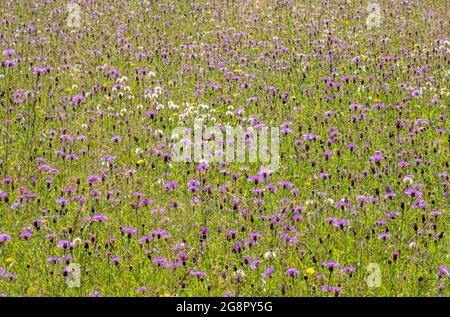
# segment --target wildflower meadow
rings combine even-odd
[[[69,297],[126,296],[170,297],[213,296],[259,297],[450,296],[450,187],[449,182],[450,116],[450,3],[446,0],[157,0],[1,0],[0,11],[0,296]]]

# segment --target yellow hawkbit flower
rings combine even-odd
[[[172,296],[169,292],[165,292],[161,294],[160,297],[172,297]]]
[[[234,72],[237,73],[241,73],[242,71],[242,69],[235,69]]]
[[[174,85],[174,81],[170,80],[168,83],[168,85]]]
[[[138,160],[136,162],[137,165],[141,165],[144,164],[145,161],[142,159]]]
[[[10,264],[14,262],[14,259],[12,257],[9,257],[4,261],[8,264]]]
[[[313,275],[315,272],[314,268],[310,267],[306,269],[305,272],[310,275]]]

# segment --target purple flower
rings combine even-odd
[[[113,257],[110,261],[111,264],[118,265],[120,263],[121,259],[119,256],[114,256],[116,257]]]
[[[28,239],[32,236],[32,233],[30,229],[25,230],[27,231],[22,232],[19,234],[19,238],[27,240]]]
[[[325,284],[323,285],[322,286],[322,291],[330,293],[334,293],[336,295],[340,293],[341,291],[342,290],[338,287],[333,287]]]
[[[64,249],[72,249],[74,248],[74,244],[69,240],[60,240],[58,243],[58,247]]]
[[[390,238],[391,236],[392,235],[388,232],[383,232],[378,235],[378,239],[382,240],[386,240]]]
[[[13,49],[6,49],[3,51],[3,55],[9,57],[15,54],[15,50]]]
[[[11,240],[11,236],[7,234],[0,234],[0,245],[3,244],[3,243]]]
[[[450,271],[446,266],[442,265],[440,265],[439,268],[439,277],[443,277],[446,276],[450,278]]]
[[[171,235],[164,229],[156,229],[152,231],[152,236],[158,239],[167,239],[171,238]]]
[[[293,277],[298,275],[299,273],[300,272],[296,269],[292,267],[290,267],[290,269],[289,267],[285,273],[287,275]]]
[[[203,280],[206,275],[206,273],[202,271],[198,270],[196,271],[192,271],[191,270],[190,275],[197,277],[199,280]]]
[[[107,216],[103,215],[94,215],[90,217],[91,221],[94,222],[102,222],[107,220],[108,219]]]
[[[339,262],[331,261],[329,262],[324,262],[323,261],[322,266],[330,269],[331,272],[334,268],[336,268],[340,266],[340,263]]]
[[[262,278],[264,281],[268,277],[272,278],[273,274],[273,273],[275,270],[274,266],[271,266],[267,267],[265,271],[264,272],[263,274],[262,272]]]
[[[122,137],[118,135],[113,136],[111,137],[111,141],[117,143],[121,141],[122,139]]]
[[[121,230],[122,234],[126,234],[128,238],[131,238],[131,236],[137,234],[137,229],[133,227],[121,227]]]
[[[415,197],[420,197],[422,196],[422,192],[419,191],[414,189],[408,189],[404,191],[404,193],[406,196]]]
[[[370,157],[370,160],[375,163],[378,164],[380,163],[383,158],[382,153],[381,155],[381,151],[377,150],[374,155]]]
[[[339,271],[342,273],[352,272],[356,271],[356,270],[355,266],[351,265],[349,266],[345,266]]]
[[[139,241],[139,245],[143,245],[145,243],[150,243],[153,239],[153,237],[145,235],[146,236],[142,236],[138,241]]]
[[[47,262],[54,264],[59,263],[62,261],[62,258],[58,256],[51,256],[47,258]]]
[[[136,294],[137,293],[144,293],[149,290],[149,288],[145,286],[141,286],[135,289]]]

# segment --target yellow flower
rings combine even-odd
[[[249,34],[247,38],[250,39],[254,38],[253,37],[253,35]]]
[[[136,65],[134,63],[130,63],[130,66],[133,67]]]
[[[304,182],[304,186],[308,186],[306,187],[311,186],[311,181],[308,180]]]
[[[137,159],[136,164],[140,165],[144,164],[144,160],[142,159],[139,160],[138,161]]]
[[[310,275],[313,275],[315,272],[314,268],[310,267],[306,269],[305,272]]]
[[[5,260],[7,264],[12,264],[10,263],[14,262],[14,259],[11,257],[9,257]]]
[[[241,73],[242,71],[242,69],[235,69],[234,72],[237,73]]]
[[[174,83],[174,81],[170,80],[168,83],[168,85],[173,85]]]
[[[233,93],[232,95],[233,97],[237,97],[239,95],[237,93]]]
[[[169,292],[165,292],[161,294],[160,297],[172,297],[172,296]]]
[[[73,90],[70,88],[66,88],[66,92],[69,93]]]
[[[179,115],[177,114],[179,113],[175,112],[172,114],[174,118],[175,117]]]

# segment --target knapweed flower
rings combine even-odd
[[[128,236],[126,237],[131,238],[133,234],[134,235],[137,234],[137,229],[133,227],[121,227],[120,229],[122,234]]]
[[[89,297],[102,297],[102,292],[95,290],[97,291],[95,291],[90,294],[89,293]]]
[[[330,262],[324,262],[323,261],[322,266],[327,268],[331,271],[333,271],[333,269],[339,267],[341,263],[333,261],[328,261]]]
[[[299,271],[295,268],[291,267],[287,269],[285,273],[287,275],[293,277],[297,276],[299,273]]]
[[[107,220],[108,219],[107,216],[103,215],[94,215],[90,217],[90,220],[93,222],[103,222]]]
[[[11,240],[11,236],[7,234],[0,234],[0,245],[6,242]]]
[[[449,268],[445,267],[447,266],[441,265],[439,267],[439,277],[445,277],[445,276],[450,278],[450,272]]]
[[[15,54],[15,50],[13,49],[7,49],[3,50],[3,55],[9,57],[14,55]]]
[[[323,286],[322,284],[322,290],[323,292],[332,293],[335,295],[338,295],[341,291],[342,290],[338,287],[335,287],[324,284]]]
[[[171,235],[164,229],[160,229],[154,229],[152,232],[152,236],[157,239],[167,239],[171,238]]]
[[[206,275],[206,273],[202,271],[196,270],[198,271],[192,271],[191,270],[190,275],[197,277],[199,280],[203,281]]]
[[[116,265],[118,265],[120,263],[121,259],[119,256],[115,256],[111,258],[110,263]]]
[[[275,267],[273,266],[268,266],[264,272],[262,274],[262,279],[265,281],[267,277],[272,278],[273,276],[274,270],[275,272]]]
[[[58,243],[58,247],[64,249],[72,249],[74,248],[74,244],[69,240],[60,240]]]
[[[382,240],[386,240],[390,238],[391,236],[392,235],[388,232],[383,232],[379,234],[378,235],[378,239]]]

